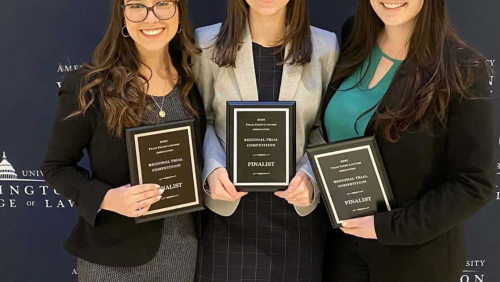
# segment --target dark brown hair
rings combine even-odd
[[[475,68],[485,66],[484,57],[468,46],[458,35],[452,25],[447,13],[444,0],[425,1],[408,42],[408,54],[396,73],[392,83],[381,102],[365,112],[362,116],[377,108],[372,121],[375,132],[391,142],[396,142],[403,131],[428,129],[432,131],[435,124],[444,125],[447,114],[447,109],[453,94],[459,94],[462,98],[467,96],[468,89],[474,81]],[[371,57],[372,52],[378,42],[378,37],[384,28],[384,24],[372,8],[370,2],[366,0],[358,0],[357,13],[352,31],[344,46],[332,78],[332,85],[338,85],[340,81],[350,76],[362,65],[364,60]],[[338,89],[342,91],[347,89]]]
[[[309,16],[307,10],[306,0],[290,0],[287,5],[286,18],[286,22],[287,30],[285,36],[281,40],[281,49],[277,52],[282,54],[287,44],[291,43],[290,51],[282,63],[288,62],[291,65],[306,65],[311,61],[312,53],[312,43]],[[220,67],[235,67],[237,53],[241,46],[242,42],[242,36],[247,25],[249,13],[249,6],[245,0],[227,0],[227,16],[223,22],[219,33],[216,39],[214,51],[214,62]]]
[[[139,67],[144,64],[140,61],[136,45],[132,38],[122,36],[122,28],[125,20],[122,8],[123,0],[112,0],[112,17],[106,34],[95,50],[91,64],[84,64],[84,68],[89,71],[84,77],[78,99],[80,109],[70,116],[83,114],[97,101],[104,115],[108,129],[116,136],[121,137],[125,128],[138,126],[142,119],[146,106],[146,94],[144,90],[144,81],[149,88],[148,78],[139,73]],[[194,43],[194,38],[187,14],[187,0],[180,0],[177,5],[181,32],[174,37],[168,45],[168,52],[174,66],[183,82],[183,88],[181,94],[184,106],[193,114],[197,115],[189,101],[189,93],[194,83],[194,79],[190,64],[191,56],[199,52]]]

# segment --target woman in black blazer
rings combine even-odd
[[[458,37],[446,15],[444,0],[429,1],[419,0],[403,2],[397,4],[374,0],[359,0],[357,18],[348,20],[343,29],[343,49],[328,92],[323,102],[322,117],[325,138],[331,142],[362,136],[374,135],[377,140],[394,194],[395,202],[392,211],[344,222],[341,230],[331,230],[326,251],[324,281],[359,282],[458,282],[466,259],[463,221],[479,210],[493,198],[495,183],[495,150],[492,109],[487,68],[483,57],[469,47]]]
[[[151,205],[159,200],[163,191],[155,183],[130,187],[130,177],[124,133],[124,128],[194,118],[197,147],[201,155],[206,123],[203,105],[189,65],[190,57],[197,52],[187,17],[186,0],[146,1],[127,3],[122,0],[113,0],[112,18],[106,35],[95,51],[93,63],[67,75],[59,92],[59,103],[45,159],[42,168],[46,181],[63,196],[73,201],[80,216],[64,247],[71,254],[78,257],[79,281],[193,281],[196,262],[199,227],[198,215],[185,214],[136,225],[134,218],[145,214]],[[85,149],[89,155],[91,172],[78,165]]]

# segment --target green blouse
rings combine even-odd
[[[377,44],[373,51],[371,58],[367,58],[359,68],[349,77],[345,79],[328,104],[325,114],[324,121],[330,143],[353,138],[363,136],[367,126],[376,109],[376,106],[370,112],[359,118],[363,113],[377,104],[383,97],[390,85],[397,69],[401,65],[402,61],[394,59],[383,53]],[[368,88],[369,83],[374,75],[382,56],[394,63],[390,69],[380,81],[373,88]],[[366,76],[363,77],[367,68]],[[356,134],[355,125],[358,132]]]

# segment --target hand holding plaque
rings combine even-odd
[[[226,152],[228,173],[238,191],[267,192],[286,189],[295,173],[295,102],[265,102],[240,101],[227,103],[227,141]]]
[[[193,120],[188,120],[134,128],[126,130],[126,134],[131,180],[131,185],[150,183],[158,184],[164,191],[160,201],[153,204],[147,213],[140,217],[136,218],[136,223],[139,223],[175,215],[202,210],[203,206],[201,192],[201,179],[198,165]]]
[[[133,217],[133,218],[141,216],[148,212],[151,205],[161,200],[164,189],[159,190],[159,185],[153,184],[145,184],[133,186],[128,184],[123,186],[109,190],[106,194],[101,204],[101,209],[108,210],[127,217]],[[130,201],[132,197],[135,201]]]
[[[232,202],[239,200],[242,197],[248,194],[248,192],[238,192],[229,178],[226,168],[221,167],[216,169],[207,176],[206,181],[209,187],[211,199]]]
[[[386,211],[390,211],[393,200],[391,189],[374,136],[361,138],[312,147],[307,150],[308,156],[311,163],[333,226],[341,228],[343,220],[363,217]]]

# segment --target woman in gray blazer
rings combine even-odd
[[[194,76],[202,96],[207,116],[207,131],[204,144],[204,165],[203,175],[206,185],[206,205],[210,210],[205,213],[204,233],[201,240],[196,281],[321,281],[323,249],[327,222],[323,208],[317,208],[320,196],[312,171],[304,151],[307,146],[325,142],[321,134],[318,116],[322,96],[326,89],[338,56],[338,44],[335,34],[310,26],[306,6],[306,0],[277,0],[272,2],[259,0],[228,0],[227,17],[223,23],[201,28],[196,31],[196,42],[203,52],[194,58]],[[226,101],[250,101],[296,101],[296,152],[297,172],[286,191],[271,193],[239,193],[229,179],[226,169]]]

